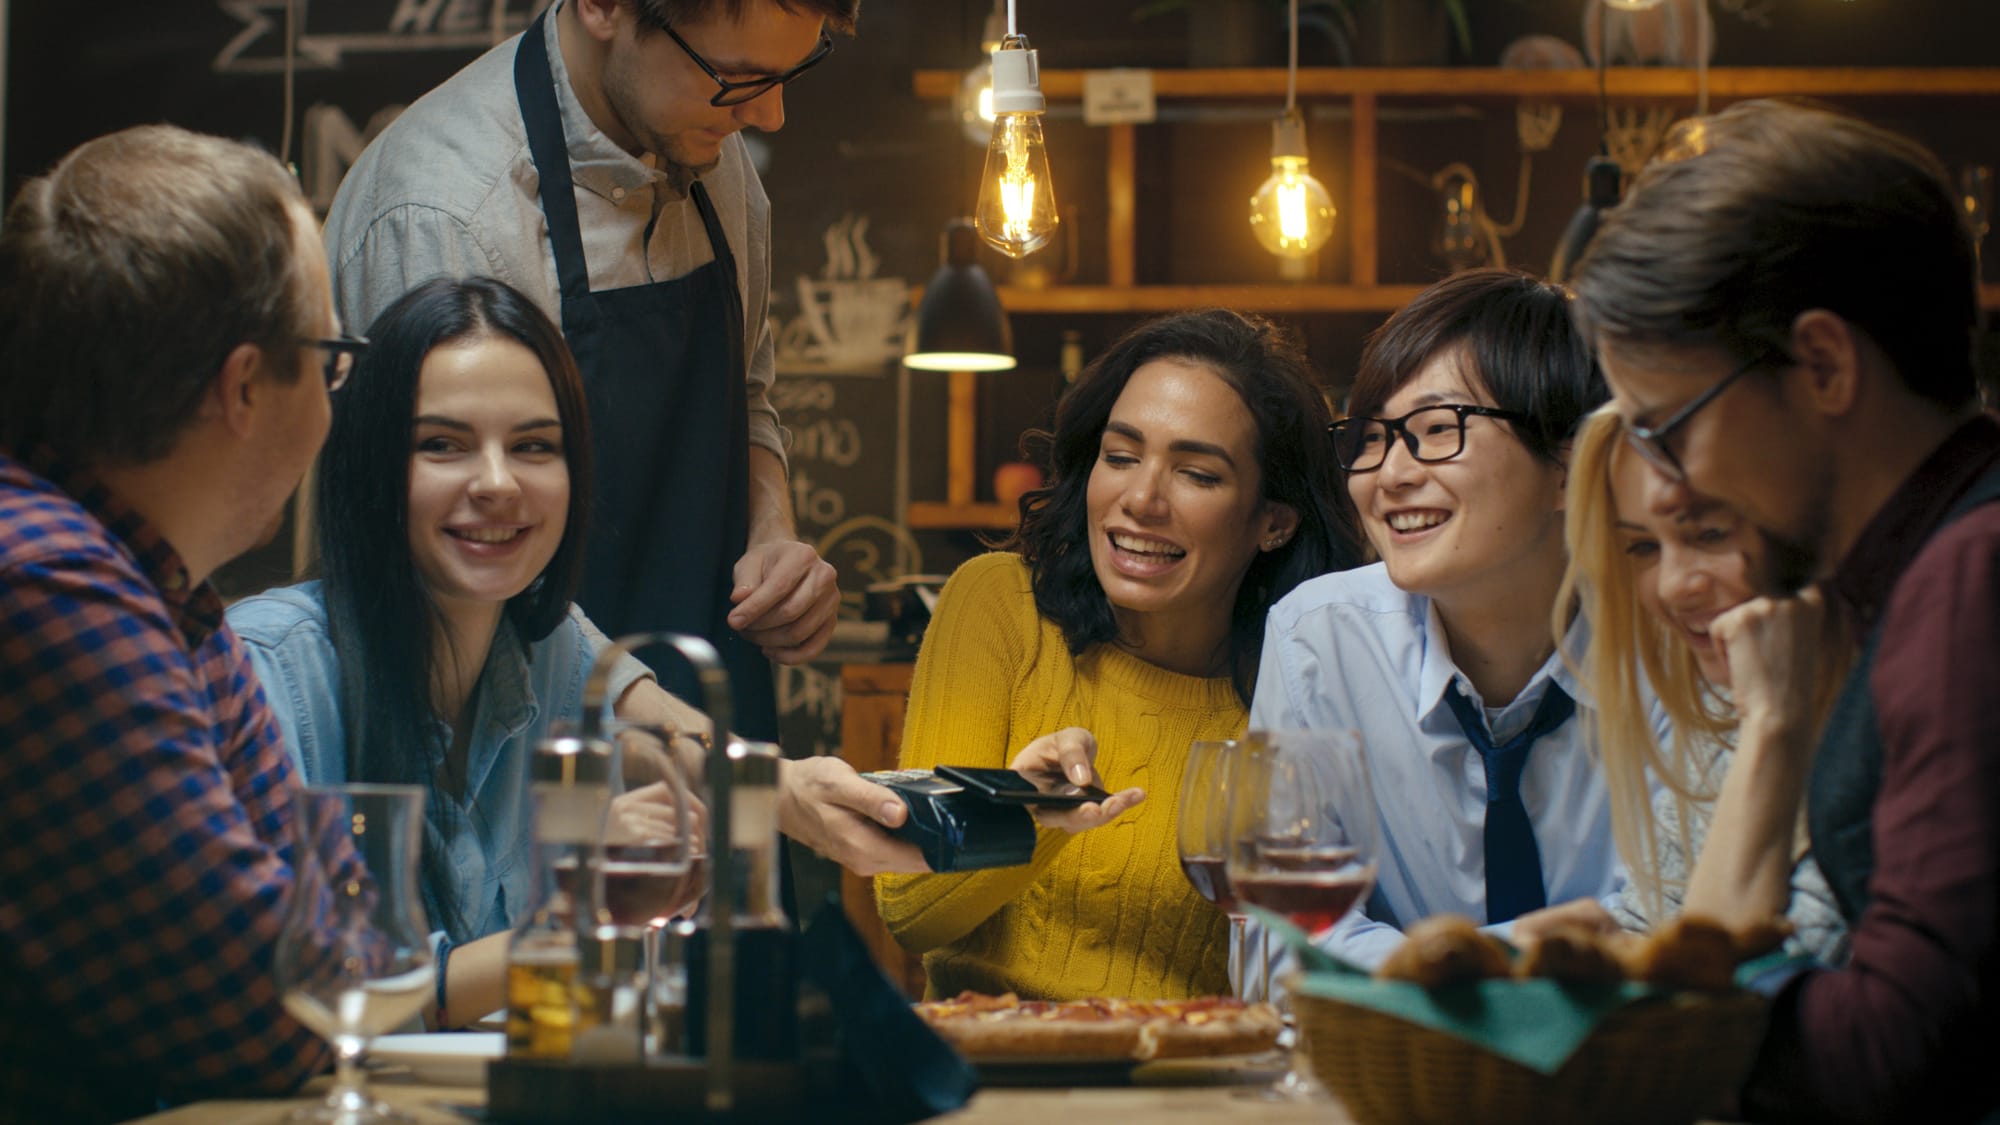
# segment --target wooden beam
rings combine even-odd
[[[1356,94],[1352,101],[1350,171],[1350,203],[1347,217],[1351,253],[1350,284],[1356,286],[1374,286],[1378,277],[1378,189],[1376,103],[1375,94]]]
[[[1136,152],[1135,125],[1127,122],[1109,126],[1107,189],[1108,281],[1115,286],[1130,286],[1136,282]]]
[[[977,377],[973,372],[953,372],[949,374],[947,432],[947,502],[954,506],[967,506],[974,502],[976,486],[976,453]]]

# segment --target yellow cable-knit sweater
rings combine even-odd
[[[1060,1000],[1088,997],[1173,998],[1227,993],[1227,920],[1193,890],[1179,867],[1176,845],[1177,801],[1191,741],[1240,736],[1247,716],[1227,677],[1205,678],[1172,673],[1104,643],[1072,659],[1059,628],[1036,613],[1027,566],[1014,553],[991,553],[959,567],[942,593],[918,657],[902,742],[901,764],[913,768],[942,764],[1003,767],[1031,740],[1068,726],[1084,727],[1096,737],[1098,771],[1111,791],[1138,785],[1147,793],[1141,805],[1106,826],[1075,835],[1044,828],[1029,866],[958,873],[880,876],[874,880],[879,909],[889,929],[906,948],[923,952],[931,996],[951,996],[964,989]]]

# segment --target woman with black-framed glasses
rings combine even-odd
[[[1505,932],[1516,918],[1573,898],[1608,896],[1619,884],[1603,783],[1576,715],[1575,681],[1548,628],[1565,566],[1562,519],[1565,464],[1571,428],[1607,394],[1561,289],[1511,270],[1461,272],[1426,290],[1369,339],[1350,400],[1350,417],[1329,427],[1337,461],[1379,564],[1308,581],[1271,609],[1250,728],[1358,729],[1368,750],[1382,861],[1371,901],[1318,938],[1322,945],[1355,963],[1375,965],[1402,942],[1402,929],[1431,914],[1456,913]],[[1572,621],[1563,644],[1580,647],[1586,630]]]

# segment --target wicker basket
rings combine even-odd
[[[1314,1073],[1362,1125],[1478,1122],[1482,1125],[1558,1125],[1609,1122],[1684,1125],[1712,1112],[1744,1079],[1763,1031],[1767,1002],[1753,993],[1731,992],[1708,994],[1689,993],[1631,1004],[1607,1016],[1557,1074],[1545,1075],[1442,1032],[1336,1000],[1302,994],[1293,995]]]

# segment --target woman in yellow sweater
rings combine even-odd
[[[1183,877],[1176,852],[1176,797],[1192,740],[1236,737],[1244,727],[1268,607],[1300,581],[1356,562],[1352,533],[1328,444],[1329,411],[1295,342],[1261,318],[1217,310],[1166,317],[1132,330],[1086,370],[1058,406],[1051,446],[1051,484],[1022,498],[1020,528],[1004,549],[960,567],[942,593],[918,659],[902,744],[904,767],[999,766],[1083,744],[1108,789],[1157,795],[1106,827],[1074,834],[1046,820],[1028,866],[963,873],[877,877],[881,915],[903,946],[924,952],[931,995],[1015,992],[1027,998],[1174,998],[1227,992],[1227,922]]]

